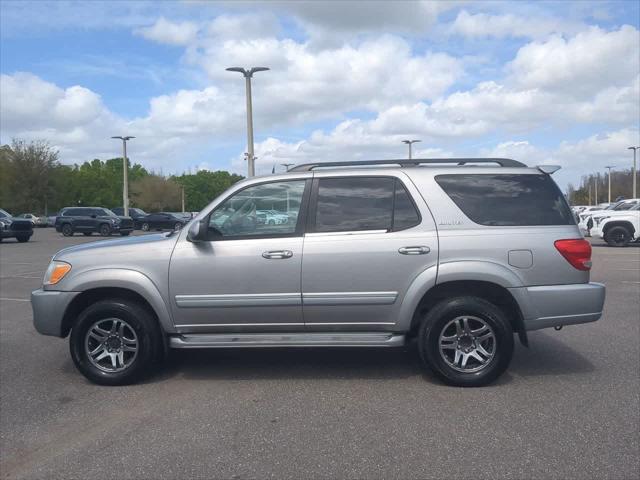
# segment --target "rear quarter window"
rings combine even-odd
[[[545,174],[453,174],[449,175],[436,175],[435,180],[445,192],[467,217],[476,223],[488,226],[535,226],[570,225],[575,224],[575,220],[563,195],[551,177]]]

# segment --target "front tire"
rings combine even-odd
[[[111,227],[107,224],[102,224],[99,229],[100,235],[104,237],[107,237],[111,235]]]
[[[17,241],[21,243],[28,242],[30,238],[30,236],[28,235],[20,235],[16,236]]]
[[[61,231],[63,235],[64,236],[69,237],[73,235],[73,227],[69,224],[67,223],[62,226]]]
[[[466,387],[475,387],[487,385],[495,380],[507,369],[513,355],[514,343],[512,326],[502,310],[493,304],[479,297],[464,296],[442,300],[429,310],[424,318],[420,328],[418,341],[421,360],[432,369],[435,375],[448,385]]]
[[[151,372],[155,360],[159,356],[162,346],[162,338],[157,324],[151,313],[143,306],[134,301],[114,298],[102,300],[92,304],[79,315],[70,335],[70,352],[74,363],[80,372],[92,382],[103,385],[126,385],[134,382]]]
[[[604,239],[609,246],[616,247],[626,247],[630,243],[631,239],[631,234],[628,229],[622,226],[615,226],[606,231]]]
[[[142,223],[141,228],[143,231],[148,232],[150,229],[150,227],[148,223]]]

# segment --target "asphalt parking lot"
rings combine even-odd
[[[139,385],[115,388],[91,385],[75,369],[69,356],[67,340],[41,336],[34,331],[28,293],[39,286],[50,257],[65,246],[99,239],[80,236],[64,238],[51,229],[42,229],[26,244],[5,240],[0,246],[0,477],[4,478],[321,478],[640,478],[640,245],[615,250],[595,240],[592,280],[606,283],[608,289],[604,318],[593,324],[530,333],[530,349],[518,345],[510,370],[497,384],[477,390],[445,387],[421,369],[415,349],[357,350],[175,351],[162,371]]]

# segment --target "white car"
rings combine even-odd
[[[594,207],[589,207],[579,214],[579,220],[578,225],[582,234],[586,237],[594,235],[591,231],[594,225],[594,218],[597,216],[603,216],[608,214],[613,211],[623,211],[628,210],[640,203],[640,199],[629,199],[610,204],[600,204],[603,205],[609,205],[604,207],[600,206]]]
[[[640,240],[640,204],[636,203],[630,210],[614,211],[594,218],[594,225],[591,231],[592,236],[602,238],[611,246],[618,246],[616,247],[626,246],[631,242]]]
[[[21,218],[26,219],[30,221],[34,227],[45,227],[47,226],[47,222],[46,217],[40,217],[36,215],[30,213],[27,213],[19,215],[15,218]]]

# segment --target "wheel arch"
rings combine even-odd
[[[522,344],[528,347],[528,341],[522,312],[516,300],[505,286],[490,281],[480,280],[452,280],[434,285],[424,293],[414,311],[409,329],[409,336],[416,335],[423,317],[427,311],[440,301],[449,298],[463,296],[473,296],[482,298],[492,303],[504,311],[512,326],[513,331],[517,333]]]
[[[623,227],[627,229],[631,234],[632,238],[635,237],[636,231],[631,221],[625,220],[613,220],[615,221],[610,221],[606,223],[602,228],[603,235],[612,228],[617,227]]]

